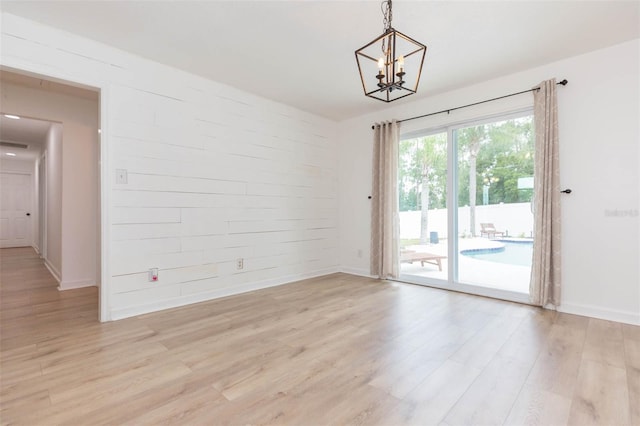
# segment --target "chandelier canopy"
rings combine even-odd
[[[382,4],[384,30],[383,34],[361,48],[355,51],[356,59],[365,95],[386,102],[390,102],[416,93],[418,86],[427,47],[393,28],[391,24],[392,18],[392,0],[385,0]]]

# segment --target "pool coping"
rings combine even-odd
[[[499,239],[495,239],[487,240],[487,242],[496,243],[485,247],[477,247],[466,249],[460,250],[460,254],[464,255],[475,254],[483,254],[504,252],[506,245],[501,243],[528,244],[533,244],[533,239],[511,238],[501,238]]]

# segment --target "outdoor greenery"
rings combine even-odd
[[[475,236],[475,206],[484,204],[515,203],[532,201],[533,189],[518,189],[518,178],[532,177],[534,169],[534,133],[532,116],[457,129],[454,133],[458,148],[458,206],[470,206],[471,216],[471,233]],[[400,211],[422,211],[422,242],[426,242],[428,226],[428,209],[446,208],[447,150],[447,133],[438,133],[430,135],[401,141],[399,149],[399,195]]]
[[[430,208],[444,208],[446,204],[446,185],[447,147],[446,132],[433,135],[400,141],[399,150],[399,170],[398,175],[400,183],[399,191],[400,203],[400,211],[413,211],[420,210],[423,195],[428,197],[428,204]],[[421,190],[424,184],[428,190],[423,194]]]

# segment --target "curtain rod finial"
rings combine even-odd
[[[557,83],[564,86],[568,84],[568,80],[566,79],[561,80],[563,81],[561,81]]]

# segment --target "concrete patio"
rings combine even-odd
[[[489,288],[528,294],[531,268],[526,266],[514,265],[478,259],[460,254],[458,258],[459,266],[459,282]],[[426,264],[422,267],[420,262],[408,263],[401,263],[401,274],[425,278],[433,278],[447,281],[449,260],[445,258],[442,262],[442,271],[438,271],[438,266]],[[460,251],[465,250],[495,248],[503,246],[501,242],[483,238],[461,238],[458,243]],[[448,256],[448,245],[446,240],[440,240],[439,244],[412,245],[404,247],[405,249]],[[523,241],[518,239],[509,239],[513,241]]]

